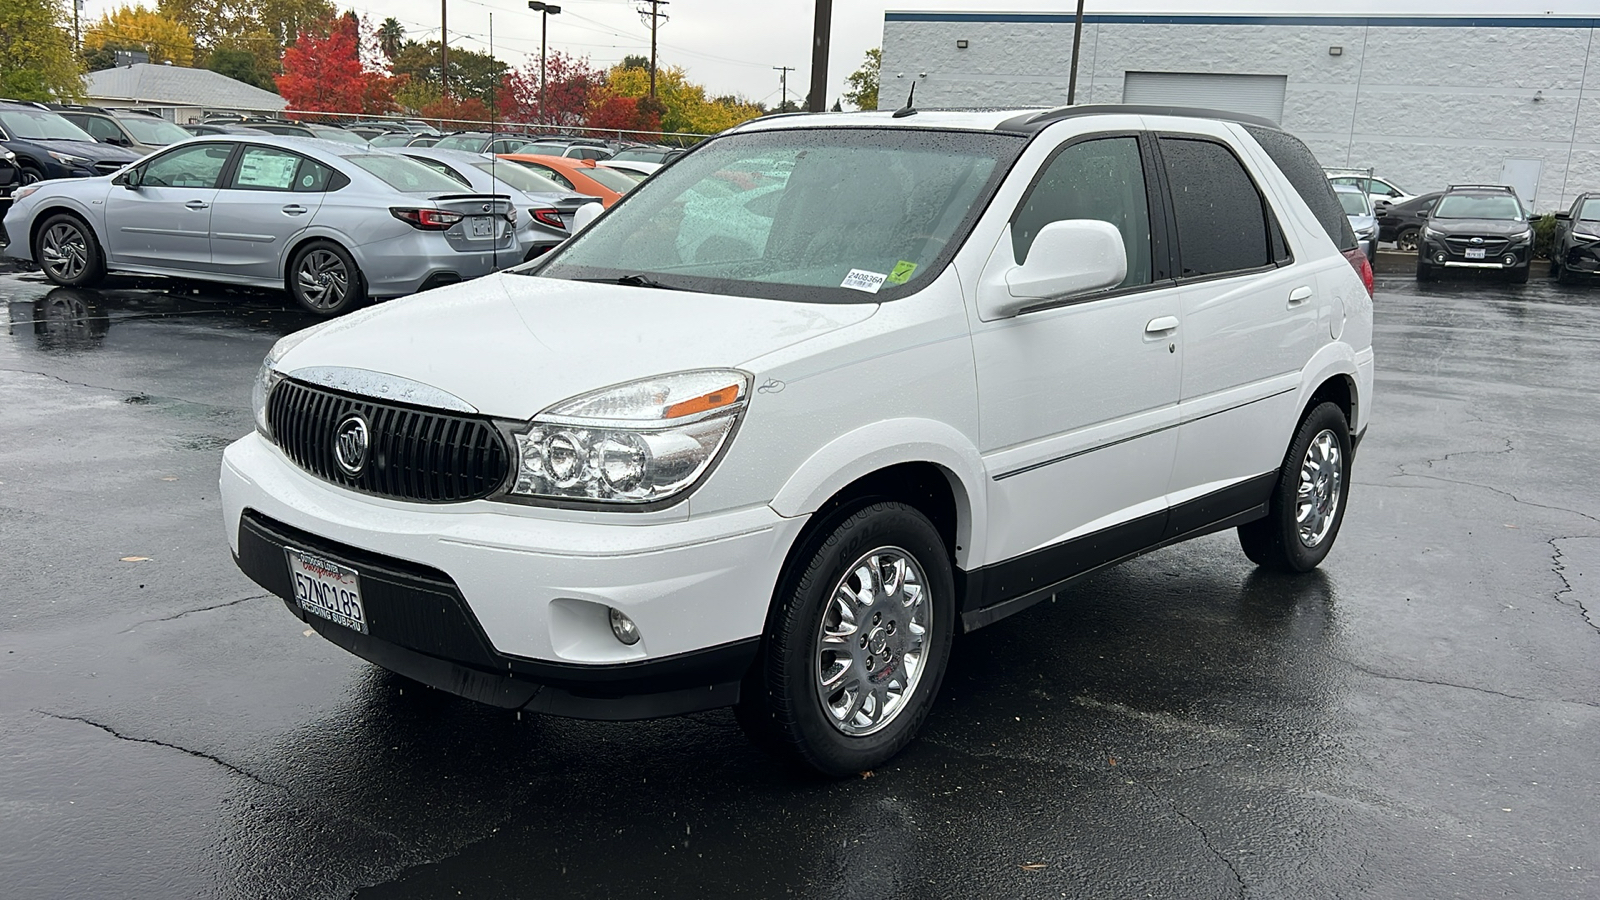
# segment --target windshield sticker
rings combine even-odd
[[[891,285],[901,285],[906,283],[912,276],[918,267],[916,263],[907,261],[901,259],[887,277],[886,282]]]
[[[843,288],[861,291],[872,294],[876,294],[885,282],[887,275],[858,269],[852,269],[841,284]]]

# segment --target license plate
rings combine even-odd
[[[468,234],[471,239],[490,239],[494,237],[495,231],[495,226],[493,218],[480,216],[470,218],[470,228]]]
[[[1465,250],[1465,257],[1468,259],[1485,259],[1486,250],[1482,248],[1469,248]]]
[[[286,549],[297,604],[306,611],[362,633],[368,633],[367,620],[361,596],[358,572],[352,568],[293,548]]]

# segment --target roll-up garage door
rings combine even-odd
[[[1279,124],[1282,118],[1287,76],[1151,72],[1130,72],[1125,73],[1124,102],[1129,104],[1207,108],[1258,116]]]

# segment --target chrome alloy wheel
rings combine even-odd
[[[46,229],[40,240],[41,258],[39,262],[57,281],[68,282],[77,279],[87,268],[89,251],[86,237],[80,227],[66,222],[59,222]]]
[[[327,248],[317,248],[306,254],[302,259],[296,273],[296,278],[304,302],[315,310],[335,310],[344,303],[350,288],[350,271],[337,254]]]
[[[908,705],[921,679],[933,611],[923,569],[912,555],[901,548],[885,546],[870,550],[849,567],[829,595],[819,624],[815,671],[819,697],[830,722],[843,734],[854,738],[870,735],[887,726]]]
[[[1339,506],[1342,487],[1342,455],[1337,437],[1330,429],[1324,429],[1313,438],[1302,461],[1295,510],[1298,537],[1302,545],[1308,548],[1315,548],[1325,539],[1333,526]]]

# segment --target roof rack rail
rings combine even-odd
[[[1006,120],[996,126],[995,131],[1033,133],[1059,121],[1082,116],[1123,114],[1128,115],[1177,116],[1213,119],[1280,130],[1281,125],[1266,118],[1223,110],[1169,106],[1114,104],[1098,105],[1074,105],[1025,113]]]
[[[1512,185],[1496,184],[1481,184],[1465,183],[1463,184],[1452,184],[1447,187],[1446,191],[1465,190],[1485,190],[1498,191],[1510,193],[1515,193],[1515,189]]]

